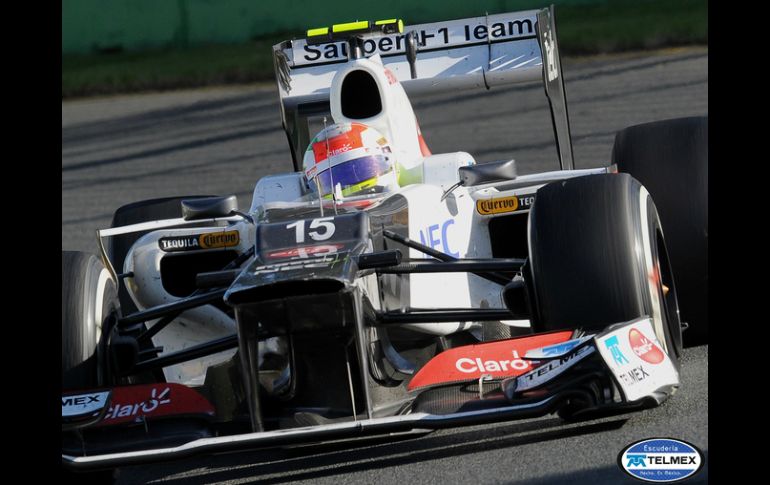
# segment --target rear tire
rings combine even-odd
[[[616,135],[611,162],[617,165],[619,171],[628,173],[641,182],[656,202],[662,225],[665,229],[667,245],[676,282],[683,321],[688,323],[689,327],[683,334],[685,344],[690,345],[706,344],[708,340],[708,117],[693,117],[655,122],[631,127],[621,131]]]
[[[535,332],[580,328],[598,330],[611,324],[629,321],[645,315],[652,317],[657,338],[676,364],[681,351],[681,329],[676,294],[659,219],[651,197],[638,181],[626,174],[603,174],[575,178],[548,184],[538,190],[535,204],[530,214],[529,237],[532,287],[536,306],[532,325]],[[664,293],[663,284],[669,290]]]

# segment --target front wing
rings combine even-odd
[[[367,437],[420,430],[433,430],[537,417],[556,412],[570,418],[655,406],[667,399],[680,385],[677,365],[664,350],[654,333],[651,320],[647,317],[611,326],[596,334],[586,335],[527,351],[523,358],[532,361],[533,369],[525,373],[503,379],[484,374],[477,380],[444,382],[439,378],[414,391],[415,399],[407,414],[279,430],[195,439],[177,446],[79,456],[62,454],[62,463],[69,468],[81,470],[115,467],[190,457],[199,454]],[[89,407],[87,413],[104,420],[107,401],[99,408]],[[496,345],[534,337],[527,336],[492,343]],[[73,418],[72,408],[67,408],[68,420]],[[65,413],[63,396],[63,419]]]

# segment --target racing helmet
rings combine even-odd
[[[312,191],[320,191],[320,195],[325,198],[331,198],[333,193],[337,198],[389,192],[398,188],[396,165],[391,147],[385,136],[372,127],[355,122],[333,124],[323,129],[310,143],[303,160],[303,170]]]

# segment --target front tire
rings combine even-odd
[[[107,376],[104,343],[113,319],[118,317],[120,309],[115,282],[100,259],[90,254],[72,251],[62,251],[62,391],[91,389],[111,384]],[[84,473],[78,473],[62,468],[60,477],[67,483],[96,484],[114,484],[118,471],[112,470]]]
[[[98,350],[102,344],[102,333],[106,334],[108,321],[118,316],[119,308],[116,283],[99,258],[82,252],[62,251],[62,389],[88,389],[106,384],[104,357]]]
[[[688,323],[688,329],[683,333],[684,341],[688,346],[708,343],[708,117],[694,117],[660,121],[629,127],[619,132],[616,136],[612,154],[612,163],[616,164],[619,171],[629,173],[648,189],[657,205],[662,225],[665,229],[672,267],[678,286],[678,296],[681,306],[682,320]]]
[[[598,331],[611,324],[629,321],[646,315],[652,317],[657,338],[676,365],[681,351],[681,330],[676,293],[659,218],[651,197],[640,183],[627,174],[603,174],[575,178],[548,184],[538,190],[535,204],[530,214],[529,235],[531,274],[531,287],[534,293],[535,309],[532,325],[535,332],[581,328]]]

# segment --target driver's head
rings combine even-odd
[[[341,123],[326,127],[312,140],[304,156],[303,169],[311,190],[320,190],[321,196],[330,198],[333,191],[339,197],[345,197],[380,193],[394,190],[398,187],[395,163],[390,145],[384,136],[373,128],[359,123]]]

